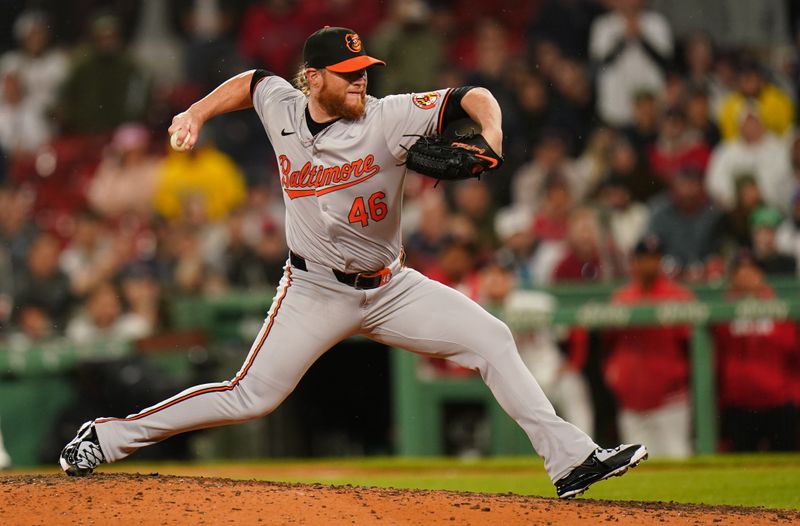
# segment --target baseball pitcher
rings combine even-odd
[[[351,29],[327,26],[308,37],[303,50],[304,65],[294,85],[265,70],[248,71],[230,79],[173,119],[169,132],[179,147],[192,148],[206,120],[230,111],[254,108],[276,153],[286,211],[286,235],[290,253],[270,310],[239,372],[229,381],[192,387],[163,402],[126,417],[99,418],[85,423],[60,455],[60,465],[68,475],[87,475],[101,463],[119,461],[139,449],[186,431],[247,421],[268,415],[290,394],[306,371],[326,350],[347,337],[358,335],[424,355],[446,358],[479,372],[504,410],[525,430],[561,497],[576,496],[595,482],[622,473],[648,456],[643,445],[625,445],[603,450],[587,435],[559,417],[522,361],[508,327],[465,296],[405,266],[401,240],[400,217],[406,162],[417,171],[445,179],[472,177],[502,164],[501,108],[488,90],[469,86],[417,94],[394,95],[378,99],[366,95],[368,68],[385,63],[367,55],[360,37]],[[456,135],[439,140],[450,123],[470,117],[483,131],[478,135]]]

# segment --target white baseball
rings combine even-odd
[[[189,142],[191,138],[191,132],[188,132],[182,143],[178,144],[178,139],[179,131],[175,131],[171,136],[170,140],[170,144],[173,150],[178,151],[185,151],[189,149]]]

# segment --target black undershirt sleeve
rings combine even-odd
[[[469,117],[461,105],[461,101],[466,93],[475,87],[473,86],[465,86],[451,89],[446,93],[445,98],[440,111],[437,133],[440,134],[445,130],[450,123]]]
[[[255,88],[261,79],[274,75],[275,74],[267,70],[261,69],[256,69],[253,73],[251,80],[250,87],[250,95],[252,100]]]

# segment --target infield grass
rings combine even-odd
[[[553,497],[555,492],[538,459],[524,457],[466,460],[434,458],[429,459],[377,458],[281,461],[249,461],[170,464],[137,463],[128,461],[101,467],[99,471],[132,472],[156,471],[162,474],[209,476],[276,481],[407,488],[499,493],[511,492],[519,494]],[[700,457],[685,461],[648,460],[624,476],[607,480],[596,485],[586,494],[587,498],[600,499],[720,504],[774,508],[800,509],[800,455],[759,454]]]

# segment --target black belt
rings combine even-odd
[[[347,273],[334,269],[331,270],[338,281],[359,290],[367,290],[377,288],[389,282],[392,275],[390,268],[386,267],[378,271],[374,272]],[[306,259],[290,250],[290,261],[293,267],[303,271],[307,271]],[[400,259],[401,267],[404,262],[404,252],[401,251]]]

